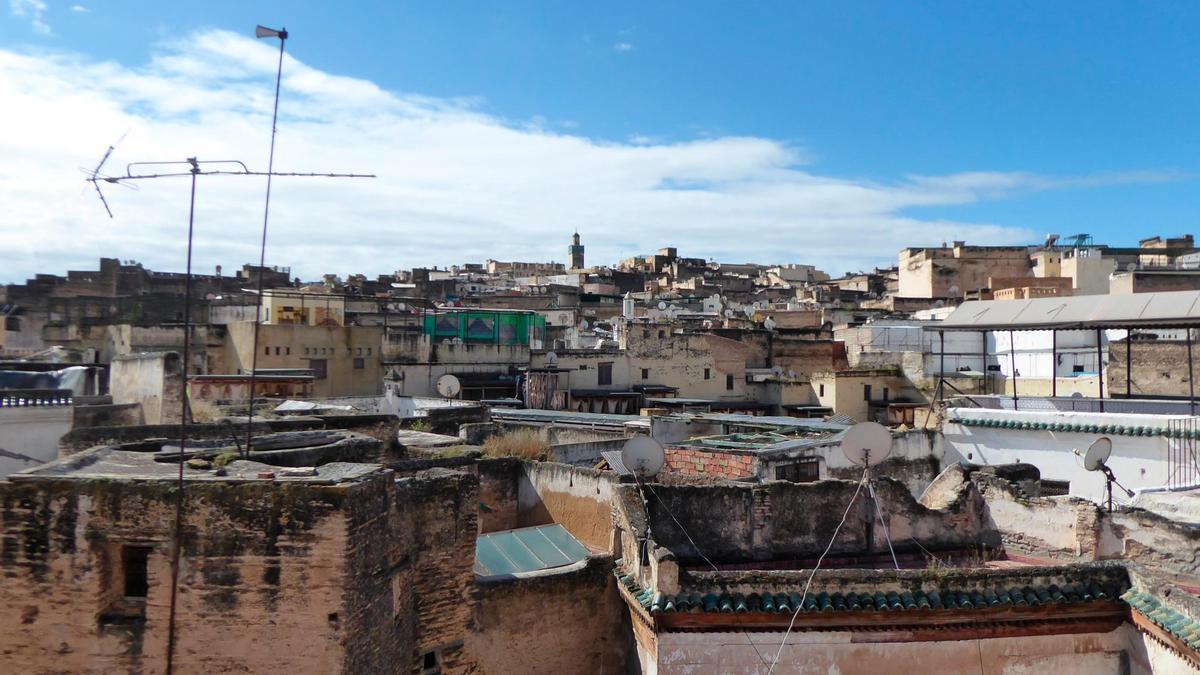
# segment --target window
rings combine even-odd
[[[822,397],[825,396],[825,386],[823,383],[818,385],[818,395]]]
[[[612,372],[613,362],[603,362],[598,364],[597,369],[597,383],[599,386],[610,385],[612,384]]]
[[[731,374],[726,374],[726,390],[734,390],[734,376]]]
[[[20,319],[17,317],[6,317],[5,322],[5,331],[20,331]]]
[[[369,347],[367,349],[367,354],[368,356],[372,355],[372,349],[373,348]]]
[[[1040,483],[1041,496],[1064,496],[1070,493],[1070,481],[1062,481],[1042,479]]]
[[[430,652],[424,653],[422,666],[424,675],[429,675],[440,672],[438,664],[438,660],[436,652]]]
[[[658,338],[660,339],[664,339],[665,337],[665,331],[663,330],[659,330],[658,333]]]
[[[270,356],[270,347],[268,346],[266,347],[264,347],[264,355]]]
[[[649,369],[647,368],[642,368],[641,371],[641,380],[645,380],[649,379]]]
[[[872,386],[868,384],[869,385],[863,385],[863,395],[865,401],[872,401]]]
[[[886,402],[889,400],[889,389],[886,387],[883,388],[882,397],[883,401]]]
[[[290,346],[289,346],[285,348],[285,353],[286,355],[290,355]]]
[[[313,371],[314,379],[319,380],[323,380],[327,378],[327,359],[309,359],[309,368]]]
[[[281,347],[277,346],[275,348],[275,355],[280,355],[281,353]]]
[[[584,371],[588,369],[588,368],[587,364],[581,364],[578,369],[581,371]]]
[[[356,354],[360,356],[361,356],[363,352],[362,347],[358,347],[356,350]]]
[[[125,546],[122,550],[123,576],[123,596],[127,598],[146,598],[148,594],[148,562],[150,547],[140,546]]]
[[[354,358],[353,363],[353,369],[364,369],[365,363],[363,358],[359,357],[360,358]]]
[[[793,482],[813,482],[819,480],[819,461],[815,458],[808,458],[795,463],[777,466],[775,468],[775,479]]]
[[[710,368],[704,368],[704,380],[708,380],[711,379],[711,373]]]

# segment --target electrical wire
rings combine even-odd
[[[800,601],[798,602],[775,656],[770,665],[766,675],[771,675],[778,662],[787,640],[802,609],[813,579],[821,564],[831,549],[836,540],[841,528],[845,523],[867,477],[868,473],[865,468],[863,474],[844,512],[842,517],[825,549],[822,553],[813,569],[810,573],[803,590]]]

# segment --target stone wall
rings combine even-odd
[[[478,582],[478,602],[473,617],[473,629],[467,638],[467,650],[481,665],[482,673],[510,674],[625,673],[625,658],[631,642],[628,625],[628,613],[616,590],[611,558],[590,558],[582,568],[563,571],[551,570],[531,578]]]
[[[182,369],[179,355],[173,352],[133,354],[114,357],[111,368],[109,385],[114,404],[140,403],[144,420],[149,424],[178,424],[182,414],[180,386],[182,382]]]
[[[392,643],[404,644],[393,623],[377,619],[392,612],[389,573],[378,520],[364,515],[380,512],[374,503],[386,498],[391,475],[381,472],[354,483],[334,486],[210,483],[187,486],[176,626],[176,672],[264,672],[329,673],[391,670],[396,664]],[[165,663],[170,595],[170,553],[175,509],[170,482],[48,481],[0,484],[0,569],[7,581],[0,585],[0,606],[10,609],[0,616],[0,649],[11,672],[42,672],[49,664],[65,673],[161,672]],[[132,546],[147,550],[148,594],[143,604],[123,596],[123,551]]]
[[[1183,341],[1163,341],[1135,340],[1130,356],[1132,377],[1130,382],[1131,396],[1166,396],[1186,398],[1189,394],[1189,380],[1187,343]],[[1126,374],[1126,363],[1128,342],[1123,340],[1109,342],[1109,358],[1106,370],[1106,394],[1114,396],[1125,396],[1127,391]],[[1193,345],[1193,358],[1200,361],[1200,345]],[[1200,368],[1200,365],[1194,364],[1194,368]],[[1200,396],[1200,387],[1196,393]]]
[[[412,654],[412,672],[420,672],[420,666],[429,659],[436,663],[443,673],[474,672],[474,660],[463,648],[476,602],[473,571],[479,497],[479,480],[468,473],[436,469],[412,477],[398,480],[395,487],[396,507],[392,517],[393,532],[404,540],[400,545],[408,549],[408,569],[398,584],[396,592],[401,595],[408,594],[415,626]]]
[[[829,543],[857,488],[856,482],[829,480],[813,483],[772,482],[756,485],[727,484],[706,486],[655,485],[647,506],[653,540],[682,559],[741,562],[818,557]],[[982,501],[974,488],[965,489],[942,509],[930,509],[917,502],[902,483],[886,478],[876,480],[876,492],[887,515],[891,539],[897,551],[915,550],[914,538],[929,550],[975,547],[980,538]],[[830,552],[858,555],[887,552],[887,538],[877,522],[873,503],[860,491]],[[644,518],[632,512],[642,509],[636,486],[620,485],[618,524],[626,530],[621,537],[626,546],[640,534],[635,524]]]

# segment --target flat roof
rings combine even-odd
[[[1174,291],[1166,292],[1043,298],[1020,300],[965,301],[938,325],[926,330],[967,331],[1010,330],[1064,330],[1090,328],[1163,327],[1200,325],[1200,291]]]
[[[178,480],[179,464],[172,462],[160,462],[155,460],[156,453],[123,450],[102,446],[42,465],[11,474],[7,479],[14,482],[30,482],[44,480],[87,480],[104,479],[134,481],[154,481],[173,482]],[[261,482],[268,480],[258,478],[259,472],[271,472],[275,474],[271,480],[278,482],[329,485],[350,482],[382,470],[381,465],[344,462],[333,462],[313,468],[315,475],[285,475],[296,472],[287,468],[249,460],[235,460],[226,465],[226,476],[216,476],[213,469],[194,469],[184,465],[184,480],[190,483],[201,482],[226,483]]]

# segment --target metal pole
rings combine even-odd
[[[1096,334],[1097,344],[1096,349],[1098,368],[1097,366],[1098,376],[1099,400],[1100,412],[1104,412],[1104,370],[1102,356],[1102,329],[1096,329]]]
[[[1012,398],[1014,406],[1014,410],[1018,410],[1017,376],[1017,371],[1015,365],[1015,344],[1014,333],[1011,329],[1009,332],[1010,342],[1010,365],[1012,380]]]
[[[941,403],[944,397],[945,363],[945,342],[944,331],[939,330],[939,338],[940,360],[939,372],[938,395],[938,402]]]
[[[1187,348],[1188,370],[1189,394],[1189,409],[1191,415],[1195,415],[1195,389],[1193,375],[1193,365],[1192,334],[1191,328],[1187,328]]]
[[[1052,397],[1057,397],[1057,330],[1052,328]]]
[[[192,169],[189,212],[184,310],[184,331],[181,408],[181,418],[179,434],[178,470],[175,500],[176,504],[173,539],[171,553],[171,585],[168,627],[168,640],[165,669],[167,675],[173,673],[173,660],[175,644],[176,616],[179,569],[182,543],[184,470],[187,425],[190,417],[190,410],[187,386],[190,349],[192,279],[192,261],[196,176],[199,172],[199,165],[195,158],[190,158]]]
[[[1127,330],[1125,363],[1126,371],[1126,397],[1127,399],[1131,398],[1131,358],[1133,339],[1133,329]]]
[[[274,154],[277,129],[277,118],[280,93],[282,64],[286,40],[288,36],[286,29],[279,31],[280,46],[271,133],[263,224],[261,236],[259,275],[257,287],[257,307],[254,326],[253,345],[249,386],[249,400],[246,430],[245,456],[249,458],[253,425],[255,386],[259,340],[259,329],[262,317],[265,269],[265,250],[267,237]]]

